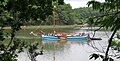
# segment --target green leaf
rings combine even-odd
[[[64,3],[64,0],[58,0],[58,4],[61,5],[65,4]]]

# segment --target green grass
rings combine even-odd
[[[16,36],[25,37],[35,37],[29,33],[32,32],[32,31],[37,34],[38,33],[42,30],[43,31],[46,33],[50,33],[53,32],[53,26],[25,26],[27,27],[21,26],[22,29],[18,31],[17,30]],[[74,29],[74,26],[72,25],[68,25],[70,26],[66,25],[62,26],[64,25],[60,26],[57,25],[55,28],[56,31],[59,32],[68,32],[70,30]],[[9,34],[11,32],[10,27],[5,27],[4,30],[5,28],[5,32],[7,32]]]
[[[40,29],[44,29],[53,28],[55,26],[49,25],[44,25],[46,26],[43,25],[41,26],[21,26],[22,29],[36,29],[36,28]],[[55,28],[74,28],[76,26],[74,25],[56,25]],[[3,29],[10,29],[12,27],[6,27]]]
[[[21,40],[31,43],[37,42],[41,43],[41,37],[40,36],[42,35],[37,36],[37,37],[29,33],[32,31],[37,34],[38,32],[39,34],[40,30],[45,31],[43,32],[49,33],[53,32],[53,26],[25,26],[27,27],[21,26],[22,29],[16,32],[16,37],[20,39]],[[64,25],[60,26],[56,25],[55,30],[58,32],[67,32],[74,29],[75,27],[76,26],[72,25],[67,26],[69,25]],[[6,38],[4,42],[6,44],[8,44],[10,40],[10,38],[11,29],[12,28],[8,27],[3,28],[5,29],[5,33],[9,36],[9,38]]]

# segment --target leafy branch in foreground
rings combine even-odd
[[[16,32],[20,30],[21,29],[21,25],[24,25],[24,23],[30,21],[30,20],[34,20],[41,19],[41,22],[46,19],[46,17],[53,14],[53,2],[56,1],[57,1],[58,4],[64,4],[63,0],[0,0],[0,61],[17,61],[17,53],[22,52],[20,51],[25,51],[22,49],[27,48],[26,44],[19,39],[16,38]],[[7,40],[7,38],[4,33],[6,33],[4,29],[4,27],[8,27],[7,26],[11,27],[11,32],[9,32],[10,36],[10,40],[9,37],[6,44],[4,42],[6,38]],[[28,44],[28,46],[30,46],[29,50],[30,48],[29,52],[32,53],[34,49],[31,48],[33,47]],[[9,36],[8,34],[7,36]]]
[[[115,61],[113,59],[109,57],[107,58],[105,58],[105,56],[98,54],[94,53],[90,55],[90,59],[93,59],[94,57],[94,61],[95,60],[99,58],[100,58],[104,59],[101,61]]]
[[[92,5],[92,8],[95,10],[99,10],[99,12],[103,15],[99,16],[95,16],[95,20],[97,18],[99,18],[99,25],[105,27],[107,29],[109,29],[114,32],[112,34],[108,41],[108,44],[107,49],[105,55],[105,59],[104,57],[103,61],[111,61],[108,59],[112,59],[110,58],[109,57],[109,53],[108,55],[112,42],[112,40],[115,34],[120,28],[120,23],[119,25],[120,21],[120,0],[105,0],[105,2],[101,2],[103,3],[93,0],[88,2],[88,6]]]

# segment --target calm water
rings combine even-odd
[[[97,53],[101,52],[101,54],[104,53],[107,45],[107,40],[109,35],[110,37],[111,33],[112,32],[108,32],[106,33],[102,31],[98,31],[96,35],[95,36],[95,37],[99,37],[103,39],[102,40],[88,41],[83,40],[85,41],[80,40],[82,41],[73,40],[69,41],[69,40],[65,42],[64,40],[58,41],[46,41],[42,42],[43,46],[43,55],[40,55],[36,57],[36,60],[39,61],[95,61],[94,59],[90,60],[89,59],[90,57],[89,56],[93,53]],[[19,55],[18,57],[18,61],[30,61],[28,56],[26,52],[21,52],[23,53],[17,54]],[[101,61],[101,59],[97,59],[99,60],[95,60],[97,61]],[[79,30],[75,31],[78,32],[82,32]],[[116,60],[114,61],[118,61],[120,60]],[[90,32],[91,34],[93,33],[91,32]],[[108,36],[106,35],[107,33],[108,35]]]

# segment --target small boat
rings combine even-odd
[[[103,40],[100,38],[89,38],[92,40]]]
[[[65,34],[67,35],[63,34],[59,34],[51,35],[46,35],[42,34],[42,40],[75,40],[73,39],[78,40],[76,39],[81,40],[90,40],[90,38],[89,34],[79,35],[73,35]]]

